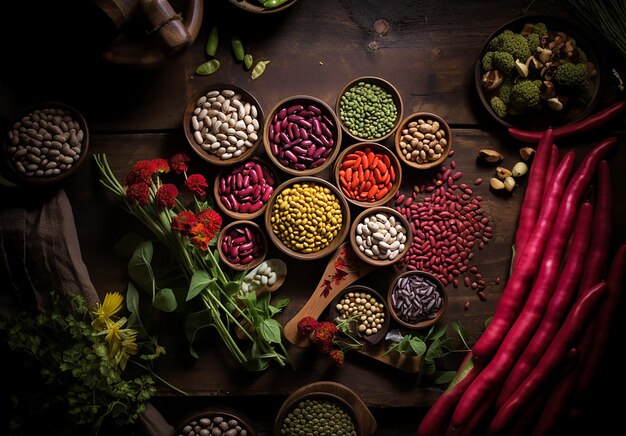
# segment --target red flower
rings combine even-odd
[[[298,322],[297,326],[298,334],[305,336],[310,334],[318,326],[318,322],[314,317],[308,316],[303,318]]]
[[[186,162],[190,161],[190,159],[186,153],[182,152],[176,154],[169,159],[169,164],[171,168],[176,174],[180,174],[189,170]]]
[[[126,193],[128,197],[136,202],[141,205],[149,205],[149,189],[148,184],[144,183],[135,183],[128,186],[126,190]]]
[[[176,197],[178,196],[178,190],[175,185],[171,184],[163,184],[157,191],[155,197],[155,203],[159,206],[169,208],[173,208],[175,204]]]
[[[213,238],[215,234],[207,234],[205,226],[201,223],[196,223],[190,230],[191,237],[190,242],[196,247],[203,251],[208,251],[208,245]]]
[[[192,227],[197,223],[197,219],[195,215],[191,212],[187,211],[180,211],[172,220],[171,227],[175,230],[185,233],[189,233]]]
[[[170,169],[170,168],[166,159],[160,158],[155,158],[150,161],[151,166],[152,164],[153,173],[168,173]]]
[[[198,222],[203,224],[207,230],[207,233],[209,233],[213,236],[211,238],[220,230],[222,223],[222,219],[220,215],[214,210],[210,209],[206,209],[197,214],[196,218]]]
[[[335,349],[330,352],[330,358],[336,363],[340,365],[344,364],[344,354],[341,350]]]
[[[334,337],[338,330],[334,323],[326,321],[318,323],[312,333],[312,342],[318,345],[321,351],[326,352],[330,352],[333,344]]]
[[[124,178],[124,184],[128,186],[141,183],[149,184],[155,171],[153,166],[152,161],[146,160],[140,160],[133,165],[129,174]]]
[[[205,189],[209,186],[204,176],[197,174],[191,174],[185,181],[185,185],[188,189],[201,198],[205,197],[206,193]]]

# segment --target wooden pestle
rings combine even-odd
[[[167,0],[139,0],[140,7],[148,21],[151,24],[161,43],[163,52],[168,56],[180,51],[187,47],[191,42],[191,36],[182,21],[182,17],[175,12]]]

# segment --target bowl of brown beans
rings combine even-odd
[[[349,202],[360,207],[371,207],[385,204],[393,197],[400,187],[402,176],[400,163],[394,152],[380,143],[362,142],[351,145],[342,151],[335,162],[334,175],[336,184]]]
[[[396,152],[402,162],[410,167],[420,169],[428,169],[440,165],[447,157],[452,147],[452,136],[450,127],[442,117],[433,113],[425,112],[416,112],[404,118],[394,136]]]
[[[348,233],[350,220],[350,209],[347,201],[333,184],[321,178],[310,176],[294,177],[281,184],[273,193],[267,205],[265,212],[265,226],[270,239],[275,246],[284,253],[293,258],[303,260],[313,260],[322,258],[334,252],[345,239]]]
[[[10,126],[6,134],[4,144],[4,161],[16,182],[25,184],[40,185],[55,184],[65,179],[77,171],[86,158],[89,144],[89,130],[84,117],[78,110],[64,103],[50,101],[36,104],[24,110],[17,120]]]
[[[262,228],[255,222],[247,220],[238,220],[230,223],[223,228],[219,234],[217,242],[218,253],[222,261],[232,269],[237,271],[241,271],[254,268],[263,262],[267,256],[268,248],[268,243],[266,235]]]
[[[387,305],[390,313],[394,320],[403,327],[414,329],[427,328],[438,322],[446,311],[448,298],[445,288],[439,279],[426,271],[414,270],[408,270],[396,277],[391,284],[387,296]]]
[[[266,153],[272,162],[281,170],[289,174],[299,176],[308,176],[318,174],[331,165],[339,153],[342,140],[342,134],[337,116],[327,104],[316,97],[303,95],[296,95],[284,99],[276,104],[271,110],[266,118],[263,133],[263,141]]]
[[[211,407],[193,413],[184,419],[177,428],[175,434],[177,436],[207,435],[224,436],[254,436],[257,434],[248,417],[236,410],[225,407]]]
[[[384,206],[366,208],[356,217],[352,223],[350,231],[350,239],[351,245],[357,256],[367,263],[381,267],[391,265],[401,260],[408,251],[413,238],[410,226],[406,218],[399,212],[392,208]]]
[[[224,166],[236,164],[253,156],[262,140],[263,112],[260,103],[253,95],[241,87],[230,84],[216,84],[195,94],[189,101],[185,108],[183,115],[183,129],[188,142],[196,154],[206,161],[215,165]]]
[[[268,201],[279,182],[273,167],[261,158],[254,157],[236,165],[222,169],[216,176],[213,188],[215,200],[222,211],[227,215],[236,220],[251,220],[263,214]]]
[[[350,81],[340,92],[337,99],[335,109],[344,132],[354,141],[363,142],[367,141],[376,142],[381,142],[392,135],[397,128],[403,115],[403,104],[401,94],[392,83],[382,78],[373,76],[363,76]]]

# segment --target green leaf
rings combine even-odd
[[[445,371],[440,373],[434,381],[434,384],[442,385],[446,385],[450,383],[454,379],[456,375],[456,371]]]
[[[187,294],[186,301],[189,301],[194,298],[204,289],[211,283],[216,281],[216,278],[209,275],[207,271],[203,270],[196,270],[193,275],[190,282],[189,289]]]
[[[138,245],[145,241],[144,237],[137,233],[133,232],[125,235],[114,245],[114,253],[118,256],[126,259],[130,258],[133,254]]]
[[[279,313],[280,313],[283,308],[289,303],[289,299],[281,299],[275,304],[277,305],[268,305],[269,313],[270,317],[273,317]]]
[[[422,372],[426,375],[431,375],[435,373],[436,371],[436,366],[433,360],[434,359],[425,358],[423,362]]]
[[[130,276],[138,285],[140,289],[153,295],[154,293],[155,280],[151,264],[153,253],[153,246],[151,241],[145,241],[138,245],[133,254],[128,264],[128,272]]]
[[[197,332],[202,329],[208,327],[212,325],[211,310],[206,310],[192,313],[188,315],[185,321],[185,327],[184,325],[185,334],[189,342],[190,353],[193,357],[197,358],[199,357],[196,351],[194,350],[193,345]]]
[[[225,284],[224,289],[228,295],[235,295],[240,292],[239,291],[241,287],[241,282],[239,281],[230,281]]]
[[[266,341],[270,343],[281,343],[281,325],[277,320],[273,319],[263,319],[258,327],[259,332]]]
[[[443,357],[445,354],[441,348],[441,344],[439,340],[434,340],[431,344],[426,352],[426,358],[434,359],[435,358]]]
[[[421,356],[422,355],[427,351],[427,347],[425,342],[421,339],[417,337],[413,337],[409,339],[410,350],[411,348],[413,354],[417,356]]]
[[[447,329],[447,325],[445,324],[437,324],[432,327],[428,334],[426,338],[428,340],[434,340],[442,337],[445,333]]]
[[[171,312],[177,309],[177,303],[176,298],[171,288],[163,288],[158,291],[155,296],[152,303],[157,308],[161,310],[167,312]]]
[[[133,284],[129,282],[128,284],[126,296],[126,305],[128,310],[133,314],[139,314],[139,293],[136,288]]]

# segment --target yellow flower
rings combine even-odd
[[[119,367],[124,370],[129,357],[137,353],[138,346],[136,342],[137,330],[123,327],[128,319],[124,317],[109,325],[107,329],[102,331],[101,334],[106,334],[105,338],[108,348],[108,355],[115,363]]]
[[[123,299],[122,295],[118,292],[113,293],[107,293],[102,304],[97,304],[94,312],[95,318],[92,322],[92,326],[98,330],[103,330],[108,328],[115,322],[110,318],[122,309]]]

